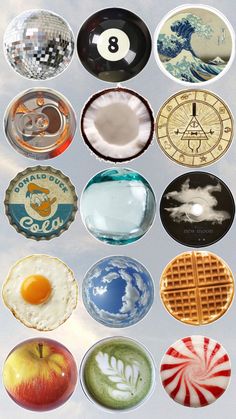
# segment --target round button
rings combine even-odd
[[[230,359],[227,352],[220,343],[208,337],[199,335],[193,335],[181,339],[171,345],[167,350],[161,362],[160,369],[160,377],[164,388],[168,395],[176,402],[184,406],[192,408],[201,408],[215,402],[226,391],[230,381],[231,371],[231,366]]]
[[[121,162],[127,161],[135,158],[141,155],[149,146],[152,140],[154,128],[154,122],[151,108],[146,99],[135,92],[124,88],[119,87],[104,90],[93,95],[86,104],[83,110],[81,118],[81,133],[86,144],[98,157],[108,161]]]
[[[153,223],[156,211],[156,202],[154,193],[148,181],[140,174],[130,169],[122,168],[111,168],[98,173],[90,180],[84,189],[81,198],[81,212],[82,220],[90,233],[97,239],[111,245],[123,245],[135,242],[145,235],[151,227]]]
[[[155,365],[151,355],[145,347],[140,343],[132,339],[125,337],[118,336],[116,337],[108,337],[98,342],[88,350],[83,359],[80,370],[80,378],[83,390],[90,401],[101,408],[105,409],[112,412],[126,412],[131,410],[137,408],[147,400],[153,391],[155,384]]]
[[[153,303],[154,297],[154,284],[149,272],[141,263],[134,259],[124,256],[111,256],[100,260],[93,265],[87,272],[83,281],[82,292],[83,302],[88,313],[97,321],[105,326],[115,328],[124,328],[135,324],[142,320],[149,311]]]
[[[41,80],[49,79],[58,75],[67,68],[72,58],[74,47],[74,38],[72,30],[66,21],[58,15],[50,11],[41,9],[27,10],[17,16],[11,21],[6,30],[4,36],[4,47],[6,59],[14,70],[22,76],[30,79]]]
[[[235,206],[233,195],[226,184],[216,176],[206,172],[200,172],[196,171],[183,174],[172,181],[166,188],[160,201],[160,213],[162,224],[169,235],[175,240],[185,246],[198,247],[203,247],[212,245],[224,237],[229,230],[234,220]]]
[[[149,31],[145,23],[135,14],[127,10],[119,8],[108,8],[95,13],[86,20],[80,29],[77,40],[77,49],[79,57],[83,65],[91,74],[100,79],[109,82],[119,82],[127,80],[137,75],[145,66],[150,56],[152,43]]]
[[[189,251],[180,254],[170,261],[162,273],[160,283],[160,294],[162,302],[166,309],[175,319],[187,324],[194,325],[205,325],[213,322],[222,317],[227,311],[231,305],[234,295],[234,279],[231,270],[223,260],[215,254],[204,251]]]
[[[77,379],[77,366],[74,358],[70,351],[59,342],[51,339],[43,338],[32,338],[25,341],[21,342],[10,351],[4,363],[3,370],[3,383],[9,397],[19,406],[30,411],[41,412],[49,411],[57,408],[67,402],[75,390]],[[52,381],[55,384],[52,390]]]
[[[163,152],[172,160],[181,165],[192,167],[199,167],[208,165],[213,163],[222,157],[230,147],[233,137],[233,117],[230,110],[227,105],[220,97],[209,91],[197,89],[181,90],[169,98],[168,98],[159,111],[156,120],[156,134],[158,142]]]
[[[10,183],[5,196],[5,211],[10,223],[16,231],[28,238],[35,240],[49,240],[54,238],[66,231],[74,220],[77,209],[77,198],[75,189],[69,178],[60,171],[50,166],[35,166],[26,168],[24,171],[19,172]]]
[[[97,46],[99,54],[105,59],[111,61],[116,61],[120,60],[125,57],[128,53],[130,46],[130,42],[128,37],[124,31],[115,28],[111,28],[106,30],[100,35]]]
[[[27,157],[39,160],[53,158],[59,155],[65,151],[73,140],[76,127],[76,121],[74,112],[70,104],[64,96],[54,90],[43,88],[33,88],[19,94],[9,105],[6,111],[4,120],[6,137],[15,150]]]
[[[216,9],[208,6],[195,4],[193,5],[184,5],[176,8],[168,13],[157,27],[154,37],[154,52],[157,63],[162,71],[173,80],[182,84],[189,85],[197,84],[200,85],[209,83],[217,79],[227,72],[233,62],[235,50],[235,36],[233,28],[225,16]]]

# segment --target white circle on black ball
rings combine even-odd
[[[101,33],[98,40],[97,47],[99,54],[105,59],[109,61],[118,61],[124,58],[128,54],[130,47],[130,42],[129,38],[125,32],[119,29],[114,28],[110,28]]]

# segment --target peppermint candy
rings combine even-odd
[[[163,358],[161,363],[160,372],[162,383],[166,391],[173,400],[185,406],[192,407],[202,407],[212,403],[224,393],[228,386],[230,380],[231,368],[229,356],[221,344],[212,339],[202,336],[192,336],[181,339],[176,342],[168,349]]]

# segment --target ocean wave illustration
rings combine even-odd
[[[222,57],[216,56],[215,58],[207,60],[204,56],[204,60],[197,55],[192,45],[192,36],[195,34],[198,38],[202,38],[202,42],[212,37],[214,32],[212,28],[209,24],[205,24],[201,17],[188,13],[182,13],[179,18],[173,19],[170,24],[170,28],[171,34],[163,33],[159,34],[157,42],[157,48],[159,56],[166,70],[173,76],[184,81],[194,83],[207,81],[221,73],[228,61],[225,61]]]
[[[184,81],[194,83],[207,81],[221,73],[226,64],[219,64],[221,65],[206,63],[200,59],[192,55],[192,53],[183,49],[180,54],[176,57],[164,63],[163,62],[164,66],[169,73],[175,77]]]

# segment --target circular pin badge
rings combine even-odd
[[[77,364],[72,354],[64,345],[57,341],[51,339],[38,337],[19,342],[15,347],[11,349],[5,360],[2,371],[2,381],[7,394],[16,405],[15,408],[22,408],[32,412],[24,415],[27,416],[33,416],[37,414],[43,415],[43,412],[51,411],[61,406],[68,401],[74,392],[77,382]],[[56,277],[56,268],[53,273]],[[50,317],[49,313],[44,317]],[[17,278],[21,278],[20,273]],[[54,384],[52,389],[52,381]]]
[[[130,89],[120,88],[107,89],[95,94],[86,104],[81,117],[81,127],[82,135],[86,144],[97,156],[105,160],[117,162],[122,162],[130,160],[141,155],[147,149],[151,142],[153,137],[154,125],[153,113],[146,99]]]
[[[74,112],[68,100],[62,95],[54,90],[43,88],[33,88],[19,94],[9,105],[6,111],[4,120],[6,137],[15,150],[27,157],[32,158],[37,160],[54,158],[64,152],[68,147],[73,139],[76,128],[76,121]]]
[[[127,80],[137,75],[145,66],[150,56],[151,50],[151,37],[148,29],[145,23],[135,14],[127,10],[119,8],[110,8],[101,10],[89,17],[82,26],[79,32],[77,40],[77,49],[79,57],[83,65],[91,74],[100,79],[109,82],[119,82]]]
[[[172,96],[167,100],[161,108],[157,116],[156,123],[156,134],[159,145],[166,155],[172,160],[182,165],[192,167],[198,167],[205,166],[212,163],[221,158],[228,149],[233,139],[233,117],[228,107],[221,98],[208,91],[202,90],[183,90]]]
[[[211,323],[222,317],[227,311],[231,305],[234,295],[234,279],[231,270],[223,260],[215,254],[204,251],[189,251],[176,256],[166,267],[162,273],[160,284],[160,294],[163,304],[169,313],[176,319],[184,323],[192,325],[202,325]]]
[[[162,196],[160,204],[160,213],[162,224],[169,235],[174,239],[185,246],[198,247],[202,247],[211,245],[217,242],[227,233],[231,226],[234,218],[235,210],[235,204],[232,194],[229,189],[223,181],[217,177],[209,173],[201,172],[192,172],[181,175],[169,184]]]
[[[5,201],[4,201],[6,213],[11,225],[20,233],[26,237],[36,240],[48,240],[58,236],[68,229],[75,217],[77,209],[77,198],[75,189],[69,178],[59,171],[49,166],[44,167],[40,166],[26,168],[23,172],[18,173],[16,177],[12,180],[6,192]]]
[[[153,391],[155,386],[156,370],[154,361],[150,353],[141,343],[126,337],[117,336],[115,337],[109,337],[99,341],[90,348],[85,355],[82,361],[80,369],[80,381],[85,394],[91,402],[99,407],[112,412],[127,412],[137,408],[145,402],[149,398]]]
[[[105,326],[115,328],[122,328],[134,325],[143,319],[147,314],[152,306],[154,298],[154,284],[151,275],[141,263],[134,259],[124,256],[109,256],[97,262],[88,270],[83,281],[82,288],[82,292],[83,302],[88,313],[97,321]]]
[[[207,6],[194,4],[181,6],[173,10],[166,15],[158,26],[154,36],[154,51],[156,60],[161,70],[172,79],[183,84],[205,84],[217,79],[223,75],[230,67],[234,58],[235,48],[235,35],[231,25],[224,15],[214,8]]]
[[[111,245],[124,245],[135,242],[145,235],[152,225],[156,214],[156,202],[154,193],[148,181],[139,173],[127,168],[113,168],[97,173],[87,184],[82,193],[80,206],[82,221],[89,232],[97,239]]]
[[[214,403],[227,389],[229,385],[231,374],[231,364],[229,356],[224,347],[218,342],[205,336],[195,335],[183,338],[172,344],[167,350],[161,362],[160,369],[160,377],[164,388],[168,395],[176,402],[184,406],[192,408],[200,408]]]
[[[45,80],[56,76],[66,69],[72,58],[74,47],[74,38],[72,30],[66,21],[58,15],[50,11],[41,9],[27,10],[17,16],[11,21],[6,30],[4,36],[4,48],[6,59],[14,70],[19,74],[27,78],[38,80]]]

